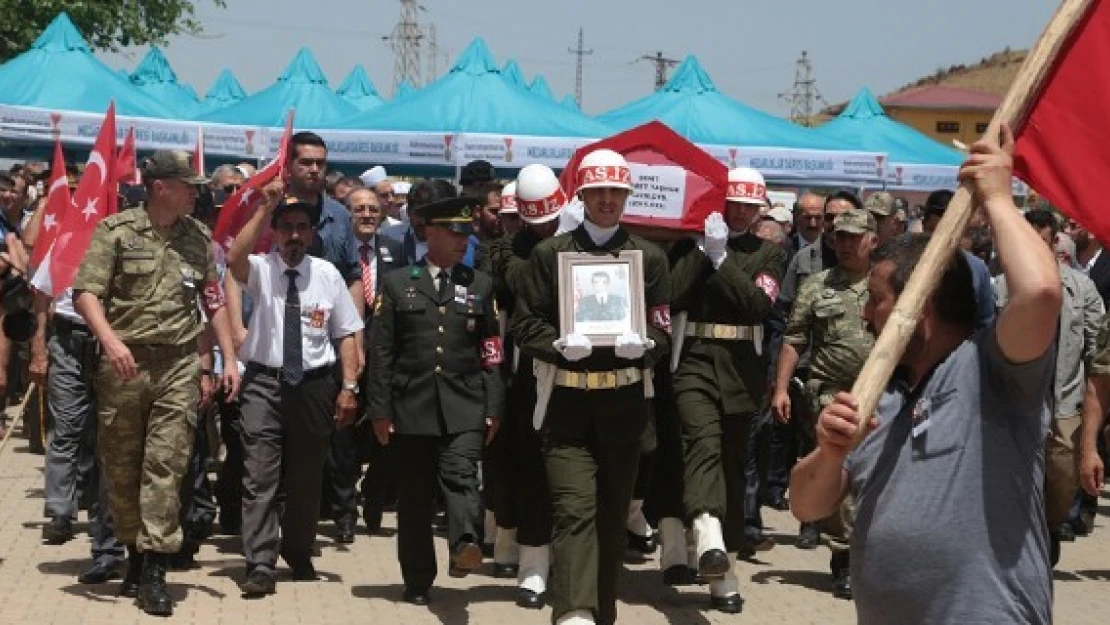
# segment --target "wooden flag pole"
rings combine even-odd
[[[852,388],[852,393],[857,401],[861,422],[855,436],[856,446],[863,439],[879,398],[902,355],[922,313],[925,303],[935,290],[948,263],[957,249],[972,212],[972,195],[967,185],[961,185],[955,193],[895,306],[884,328]],[[988,137],[997,137],[1004,121],[1015,126],[1023,120],[1039,92],[1059,52],[1068,42],[1073,31],[1095,5],[1104,0],[1064,0],[1031,51],[984,134]]]

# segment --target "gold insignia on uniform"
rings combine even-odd
[[[496,298],[492,298],[491,300],[493,308],[493,314],[495,317],[499,315],[499,311],[497,303]]]
[[[375,301],[374,308],[374,317],[380,316],[382,307],[382,295],[378,294]]]
[[[460,216],[464,218],[471,218],[471,209],[468,205],[467,207],[462,208],[460,212]]]

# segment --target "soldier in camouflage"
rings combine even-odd
[[[189,460],[196,422],[201,372],[198,339],[203,327],[199,308],[203,304],[224,353],[233,353],[229,323],[216,271],[209,230],[189,216],[204,178],[196,174],[188,154],[180,151],[158,151],[143,164],[143,176],[150,200],[145,207],[112,215],[99,223],[74,284],[75,306],[102,346],[103,354],[96,380],[100,398],[98,435],[100,458],[109,481],[109,502],[119,540],[129,547],[129,565],[120,594],[137,597],[137,604],[150,615],[171,615],[174,605],[164,586],[168,556],[180,550],[183,535],[179,524],[179,488]],[[225,392],[234,397],[239,385],[237,368],[225,367],[222,381]]]
[[[867,282],[871,251],[875,248],[876,224],[874,217],[865,210],[851,209],[837,217],[834,223],[833,244],[837,254],[838,266],[812,276],[800,288],[787,327],[778,362],[772,408],[775,418],[782,422],[789,421],[792,413],[788,385],[801,355],[808,346],[811,350],[810,373],[806,388],[812,414],[816,416],[837,392],[850,390],[874,343],[874,338],[860,315],[868,297]],[[821,528],[827,536],[832,555],[831,566],[834,578],[834,594],[841,598],[851,599],[848,544],[852,517],[851,504],[846,499],[838,514],[822,521]],[[816,422],[809,422],[803,429],[806,433],[803,456],[814,447]],[[816,548],[816,540],[808,533],[800,538],[799,547]]]

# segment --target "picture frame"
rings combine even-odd
[[[635,333],[646,339],[646,312],[644,296],[643,258],[641,250],[622,250],[619,255],[575,252],[560,252],[558,258],[558,284],[560,331],[562,337],[575,333],[586,335],[594,347],[614,347],[618,337],[625,333]]]

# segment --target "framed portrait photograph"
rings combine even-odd
[[[620,334],[635,333],[646,338],[646,325],[642,252],[638,250],[624,250],[619,256],[566,252],[560,252],[558,273],[561,336],[577,333],[587,336],[594,346],[613,347]]]

